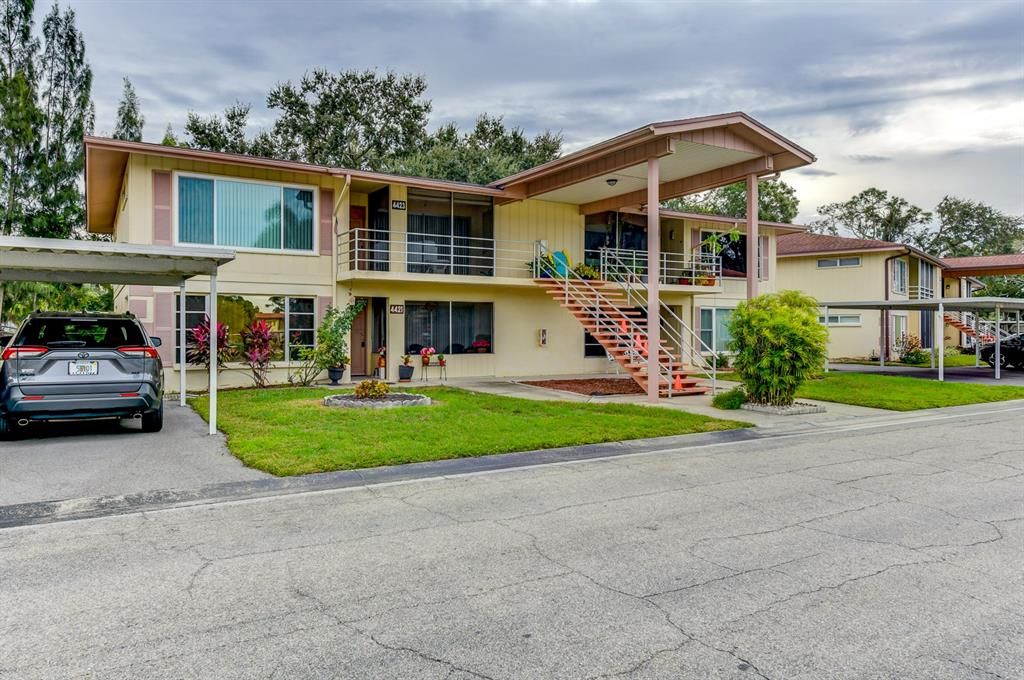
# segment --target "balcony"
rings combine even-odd
[[[660,283],[664,286],[695,287],[699,289],[713,288],[716,292],[720,289],[722,273],[722,260],[720,256],[701,254],[687,254],[668,252],[661,252],[660,257]],[[648,253],[644,250],[602,248],[596,252],[599,263],[598,268],[604,280],[620,282],[647,282]],[[594,252],[588,252],[588,259],[593,259]]]
[[[907,292],[908,298],[914,300],[933,299],[936,297],[934,288],[926,285],[917,285],[915,286],[909,286]]]

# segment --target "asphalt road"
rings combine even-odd
[[[1021,678],[1024,669],[1024,407],[1003,404],[986,415],[939,419],[882,428],[862,428],[374,487],[288,495],[1,530],[0,541],[0,678],[571,678],[615,675],[641,678]]]

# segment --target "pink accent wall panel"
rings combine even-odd
[[[334,203],[333,190],[329,189],[320,189],[319,224],[319,251],[321,255],[331,255],[333,251],[333,213]]]
[[[154,300],[154,322],[151,328],[147,326],[147,330],[152,336],[161,337],[162,345],[158,350],[165,364],[169,365],[174,359],[174,310],[175,294],[168,292],[155,293]]]
[[[171,226],[171,173],[163,171],[153,171],[153,244],[158,245],[170,245],[172,241]]]

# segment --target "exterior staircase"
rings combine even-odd
[[[944,316],[944,322],[961,332],[981,343],[994,343],[998,334],[1004,340],[1008,338],[1010,334],[998,328],[995,323],[979,319],[975,314],[967,315],[956,312],[946,312]]]
[[[627,294],[617,283],[606,281],[590,281],[555,275],[551,272],[542,272],[551,278],[539,276],[533,280],[558,303],[578,320],[582,327],[594,337],[614,360],[645,390],[652,379],[658,380],[659,394],[663,397],[703,394],[713,391],[713,387],[705,383],[704,371],[685,364],[674,354],[676,350],[662,341],[658,355],[658,364],[651,377],[646,312],[630,305]]]

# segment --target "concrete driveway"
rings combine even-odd
[[[946,367],[944,371],[944,377],[946,381],[984,384],[993,385],[1024,386],[1024,370],[1014,368],[1001,370],[1001,380],[995,380],[993,369],[985,364],[980,367]],[[843,364],[830,364],[830,370],[922,378],[936,381],[938,377],[938,369],[912,367],[908,366],[890,366]]]
[[[23,438],[0,443],[0,505],[133,493],[157,489],[192,488],[212,483],[267,478],[264,473],[246,468],[226,450],[223,435],[208,436],[206,423],[190,408],[168,403],[165,408],[164,429],[159,433],[142,433],[136,424],[124,428],[115,421],[54,423],[32,426]]]
[[[1019,678],[1024,664],[1024,404],[995,404],[980,413],[909,414],[887,425],[849,424],[807,433],[483,474],[247,500],[0,530],[0,677],[191,678],[629,678],[946,679]]]

